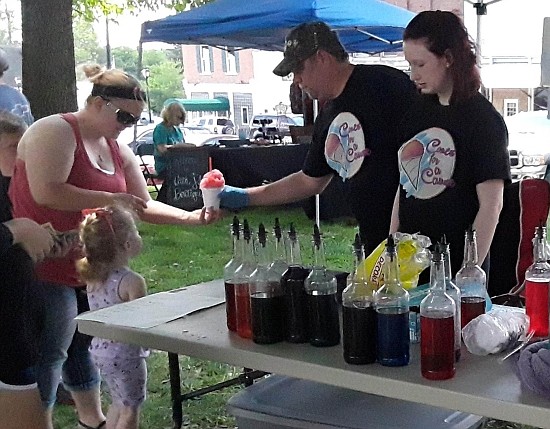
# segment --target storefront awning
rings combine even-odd
[[[180,103],[185,109],[187,111],[230,111],[230,106],[228,98],[224,97],[219,97],[212,99],[192,99],[172,98],[168,99],[164,102],[164,106],[176,102]]]

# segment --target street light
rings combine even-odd
[[[141,69],[141,73],[145,80],[146,88],[146,92],[148,110],[149,122],[150,123],[154,122],[152,120],[151,106],[149,92],[149,84],[150,70],[147,68]]]

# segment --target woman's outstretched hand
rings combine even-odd
[[[141,216],[147,207],[147,202],[141,198],[127,193],[117,193],[113,195],[113,203],[122,205],[136,212],[138,216]]]

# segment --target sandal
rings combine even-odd
[[[106,426],[106,421],[101,422],[98,426],[94,427],[84,424],[83,422],[79,420],[78,423],[82,428],[87,429],[100,429]]]

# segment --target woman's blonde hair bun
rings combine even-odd
[[[98,64],[88,64],[82,66],[82,70],[87,78],[90,80],[94,80],[94,78],[98,77],[98,75],[102,74],[104,71],[103,67],[102,67]]]

